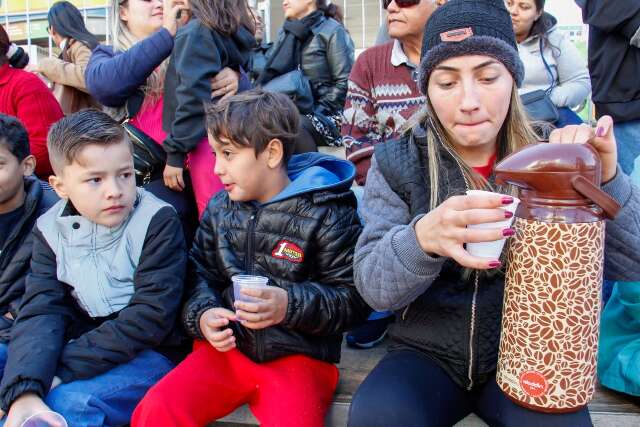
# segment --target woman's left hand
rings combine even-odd
[[[598,121],[595,129],[586,124],[578,125],[570,125],[560,129],[556,129],[549,135],[549,143],[589,143],[596,149],[600,156],[602,164],[602,183],[606,183],[615,177],[617,169],[617,149],[615,136],[613,130],[613,119],[609,116],[603,116]]]
[[[223,97],[220,99],[225,99],[236,94],[239,87],[239,80],[240,78],[239,73],[227,67],[225,67],[212,79],[211,84],[212,91],[211,98],[214,99],[219,97]]]
[[[175,191],[183,191],[185,185],[183,175],[183,168],[175,167],[166,164],[163,174],[164,184],[169,188]]]
[[[24,69],[25,71],[33,73],[39,73],[40,71],[38,65],[36,64],[30,63],[32,64],[28,64]]]

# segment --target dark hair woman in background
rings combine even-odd
[[[55,44],[60,47],[62,53],[56,58],[48,58],[40,59],[38,63],[28,67],[29,71],[39,72],[54,84],[54,94],[61,106],[64,114],[70,114],[78,111],[83,108],[98,107],[97,103],[87,91],[84,74],[93,49],[99,44],[98,39],[92,33],[87,30],[80,12],[74,5],[67,1],[62,1],[54,4],[50,9],[48,15],[48,30]]]
[[[316,151],[316,145],[340,145],[340,133],[341,119],[347,91],[347,80],[354,62],[354,48],[353,43],[346,29],[338,20],[342,19],[339,7],[324,0],[282,0],[286,20],[268,57],[265,67],[258,80],[258,84],[264,85],[275,78],[295,70],[299,68],[310,82],[313,96],[313,111],[302,116],[301,133],[295,152]]]

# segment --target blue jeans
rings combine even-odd
[[[636,159],[640,156],[640,120],[618,123],[614,125],[614,133],[616,138],[618,150],[618,162],[623,172],[628,175],[632,175],[634,171],[634,167],[636,163]],[[640,184],[640,181],[636,181],[636,184]]]
[[[74,381],[70,383],[62,384],[51,391],[44,400],[50,409],[61,414],[66,420],[69,426],[76,427],[121,426],[128,424],[134,409],[149,389],[174,367],[173,363],[159,353],[149,350],[142,352],[134,359],[127,363],[116,367],[91,379]],[[7,344],[0,344],[0,359],[4,353],[3,368],[6,361]],[[0,427],[4,425],[6,418],[0,421]]]
[[[592,423],[587,408],[569,414],[548,414],[529,410],[515,404],[500,390],[494,376],[475,391],[467,391],[456,385],[446,372],[429,357],[413,350],[402,350],[389,352],[365,379],[356,392],[350,407],[348,427],[372,427],[405,426],[439,427],[452,426],[473,412],[491,426],[546,427],[591,427]]]

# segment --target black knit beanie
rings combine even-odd
[[[519,88],[524,78],[524,67],[519,55],[511,18],[505,7],[503,0],[450,0],[434,12],[426,24],[424,32],[419,73],[419,86],[422,93],[426,95],[429,76],[436,65],[450,58],[466,55],[484,55],[492,57],[501,62],[511,73]]]

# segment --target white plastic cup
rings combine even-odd
[[[256,300],[249,296],[245,295],[241,293],[241,289],[257,289],[262,288],[268,286],[268,278],[263,276],[243,275],[237,275],[232,277],[233,286],[234,294],[234,300],[237,301],[252,302]]]
[[[474,256],[495,260],[499,259],[507,239],[505,238],[499,240],[490,242],[470,243],[466,243],[466,249],[468,253]],[[520,202],[518,198],[509,195],[479,190],[468,190],[465,194],[474,196],[485,195],[508,197],[512,197],[514,202],[501,208],[514,214]],[[477,224],[469,224],[466,228],[477,229],[503,229],[510,228],[514,220],[514,217],[496,222]]]
[[[35,414],[26,419],[22,424],[21,427],[68,427],[66,420],[59,413],[52,411],[43,411]]]

